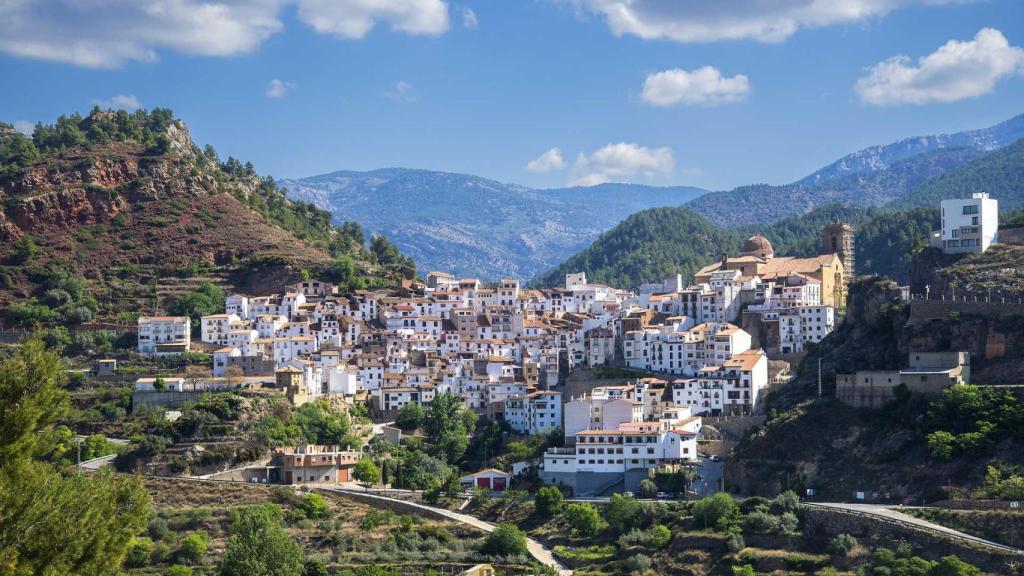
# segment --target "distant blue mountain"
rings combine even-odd
[[[337,221],[356,220],[370,233],[384,233],[405,253],[414,258],[421,271],[436,269],[491,280],[507,276],[529,278],[565,260],[632,213],[652,207],[681,205],[707,191],[686,186],[658,187],[629,184],[604,184],[596,186],[539,190],[470,175],[400,168],[388,168],[365,172],[341,171],[299,179],[285,179],[278,182],[291,198],[305,200],[333,212]]]
[[[869,147],[850,154],[798,181],[797,184],[810,185],[854,174],[888,169],[895,162],[924,153],[946,148],[969,148],[984,151],[990,151],[1004,147],[1024,137],[1024,113],[990,127],[955,133],[907,138],[890,144]]]

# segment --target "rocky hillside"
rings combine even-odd
[[[946,400],[932,402],[912,396],[901,396],[888,407],[878,411],[856,410],[834,400],[835,373],[903,368],[909,351],[968,350],[971,354],[972,381],[981,385],[1019,382],[1019,368],[1024,349],[1015,343],[1024,342],[1024,313],[1008,311],[998,315],[951,309],[940,314],[923,313],[901,301],[898,287],[888,279],[866,278],[852,285],[844,323],[810,352],[798,369],[795,380],[768,394],[770,421],[740,444],[725,473],[731,484],[747,493],[770,494],[781,488],[816,488],[819,499],[850,500],[855,491],[876,492],[886,501],[897,502],[905,498],[936,500],[943,498],[949,483],[971,491],[984,485],[986,465],[1013,469],[1023,464],[1021,447],[1024,437],[1019,406],[1024,399],[1023,392],[1003,389],[966,389]],[[951,451],[938,451],[928,435],[941,430],[956,436]],[[823,396],[817,399],[817,367],[820,358],[823,377]]]
[[[57,276],[85,277],[88,292],[100,302],[100,316],[162,309],[159,286],[199,275],[230,288],[268,290],[299,277],[305,271],[337,275],[336,264],[340,256],[352,260],[357,274],[381,283],[395,282],[399,273],[380,264],[362,245],[361,232],[333,227],[330,215],[307,204],[288,200],[272,181],[232,158],[222,163],[211,146],[201,150],[191,140],[186,125],[166,110],[133,113],[94,110],[89,116],[61,117],[53,126],[40,125],[30,139],[0,124],[0,308],[41,294]]]
[[[539,190],[463,174],[393,168],[364,172],[342,171],[300,179],[278,181],[291,198],[309,202],[334,213],[336,221],[349,220],[359,221],[370,233],[386,233],[402,251],[412,257],[422,270],[448,270],[460,276],[475,276],[489,281],[505,277],[530,277],[555,265],[592,242],[597,236],[634,212],[656,206],[678,206],[706,191],[689,187],[654,187],[624,184],[608,184],[592,187]]]

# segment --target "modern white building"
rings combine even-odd
[[[998,201],[984,192],[976,192],[968,199],[949,199],[941,201],[941,248],[946,253],[985,252],[992,243],[998,242]]]

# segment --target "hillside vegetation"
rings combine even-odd
[[[762,234],[772,242],[777,256],[810,256],[820,253],[822,227],[838,218],[856,227],[857,275],[878,274],[905,282],[909,277],[912,248],[926,242],[930,232],[939,225],[937,209],[921,208],[897,212],[887,212],[880,209],[829,205],[800,216],[790,217],[769,225],[748,225],[735,230],[718,227],[687,207],[654,209],[636,213],[600,237],[594,244],[534,281],[538,286],[555,286],[563,284],[565,273],[585,271],[589,280],[617,286],[634,288],[646,282],[655,282],[675,274],[682,274],[685,280],[691,280],[694,272],[725,255],[736,256],[744,239],[755,234]]]
[[[312,273],[355,285],[393,285],[413,263],[382,237],[368,241],[357,223],[334,227],[330,214],[309,204],[289,200],[270,177],[260,177],[251,165],[232,158],[222,161],[211,146],[201,149],[191,141],[186,126],[168,110],[104,111],[96,108],[87,116],[61,116],[53,125],[39,124],[30,138],[0,124],[0,308],[34,297],[51,309],[65,305],[67,297],[52,290],[75,293],[65,285],[70,278],[89,299],[84,302],[90,313],[74,319],[82,321],[98,317],[112,319],[169,308],[180,294],[206,281],[231,289],[268,290]]]
[[[585,271],[589,281],[621,287],[635,287],[644,282],[656,281],[678,272],[689,278],[701,267],[728,253],[735,253],[742,241],[736,232],[716,227],[688,207],[650,209],[632,215],[611,230],[601,235],[592,245],[533,282],[541,286],[561,286],[566,273]]]

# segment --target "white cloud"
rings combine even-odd
[[[528,163],[526,167],[529,172],[538,173],[549,172],[555,170],[559,170],[565,167],[565,162],[560,149],[554,146],[533,160]]]
[[[984,95],[994,90],[998,79],[1024,71],[1024,49],[1012,46],[998,29],[983,28],[969,41],[951,40],[932,53],[917,60],[916,65],[905,55],[892,57],[871,67],[868,74],[857,81],[855,89],[862,102],[873,105],[920,104],[939,102],[951,102]]]
[[[441,35],[449,29],[448,5],[444,0],[298,0],[298,17],[317,32],[331,34],[352,39],[362,38],[379,22],[390,24],[392,29],[411,34],[430,35]]]
[[[216,3],[203,0],[52,0],[32,1],[17,0],[0,3],[0,50],[17,56],[70,63],[88,67],[116,67],[127,61],[157,61],[157,49],[166,49],[184,53],[208,56],[229,56],[253,51],[265,38],[281,29],[278,0],[257,0],[248,2]]]
[[[646,39],[666,39],[681,42],[706,42],[726,40],[751,39],[763,42],[777,42],[785,40],[802,27],[817,27],[861,21],[870,17],[881,16],[896,8],[914,3],[935,4],[962,0],[722,0],[714,1],[676,0],[575,0],[578,6],[603,15],[609,27],[615,35],[633,35]]]
[[[465,28],[472,29],[476,29],[479,24],[475,11],[468,7],[463,9],[463,24]]]
[[[650,179],[671,173],[675,165],[672,149],[666,147],[656,148],[647,148],[634,143],[621,142],[608,145],[588,155],[580,152],[574,164],[571,185],[586,186],[615,181],[628,181],[637,175]]]
[[[133,111],[142,107],[142,103],[133,95],[117,95],[109,99],[99,99],[93,100],[93,104],[103,109],[121,109],[129,111]]]
[[[729,78],[723,77],[719,70],[710,66],[704,66],[691,72],[677,68],[650,74],[646,78],[643,88],[642,99],[651,105],[664,107],[682,103],[688,104],[715,105],[744,99],[750,92],[748,78],[741,74]]]
[[[396,83],[393,90],[385,93],[385,97],[386,97],[396,102],[414,102],[419,100],[419,97],[413,93],[414,88],[412,84],[403,80]]]
[[[289,93],[294,90],[296,86],[293,82],[280,80],[275,78],[270,81],[267,86],[265,91],[266,97],[278,99],[283,98]]]
[[[404,33],[438,35],[448,30],[448,6],[444,0],[6,0],[0,2],[0,51],[21,57],[63,62],[85,67],[114,68],[131,61],[154,62],[163,50],[203,56],[227,57],[252,52],[267,38],[283,29],[281,13],[288,5],[297,4],[299,19],[317,31],[349,38],[361,38],[378,23],[387,24],[393,29]]]
[[[27,136],[31,136],[34,131],[35,124],[31,122],[26,120],[18,120],[13,123],[15,130]]]

